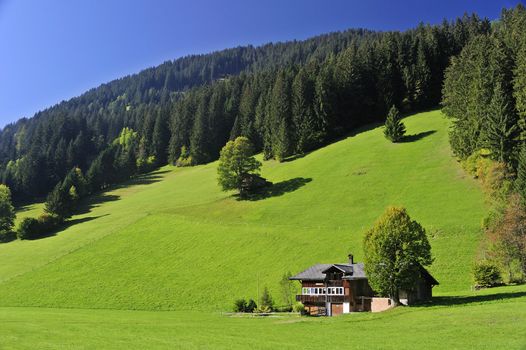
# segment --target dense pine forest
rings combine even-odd
[[[452,64],[447,68],[444,85],[444,112],[455,120],[454,126],[450,134],[450,139],[453,150],[461,159],[465,159],[481,148],[488,149],[495,160],[516,165],[520,143],[526,139],[526,14],[523,6],[513,10],[504,10],[501,19],[492,25],[492,30],[477,36],[470,40],[460,54],[452,60]]]
[[[310,151],[365,124],[383,121],[393,104],[406,113],[438,106],[442,98],[444,75],[455,76],[463,58],[475,54],[465,52],[472,48],[480,49],[480,59],[499,61],[484,48],[498,42],[503,54],[519,57],[520,49],[518,28],[524,20],[524,8],[504,12],[502,20],[494,23],[473,15],[433,26],[421,24],[417,28],[403,32],[378,32],[355,30],[325,35],[306,40],[267,45],[259,47],[240,47],[205,55],[185,57],[106,84],[36,114],[33,118],[21,120],[4,128],[0,135],[0,174],[3,182],[10,187],[16,201],[46,195],[69,174],[82,172],[86,183],[86,192],[94,192],[138,173],[169,162],[181,166],[198,164],[217,159],[221,148],[226,142],[239,136],[247,136],[266,157],[280,160]],[[445,102],[447,113],[459,119],[451,89],[457,89],[446,80]],[[512,96],[518,107],[524,98],[510,92],[512,87],[502,83],[501,88],[505,96]],[[468,154],[473,148],[462,149],[455,146],[455,151],[460,155]],[[464,136],[453,133],[453,142],[460,143]],[[516,70],[505,68],[502,73],[504,78]],[[450,59],[460,54],[448,69]],[[475,110],[469,118],[475,118],[479,115]],[[481,62],[485,69],[492,67]]]

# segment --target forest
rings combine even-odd
[[[33,118],[20,120],[4,128],[0,135],[0,174],[2,181],[10,187],[15,201],[28,200],[46,195],[74,169],[79,169],[85,174],[89,193],[97,191],[140,172],[168,163],[184,166],[204,163],[217,159],[221,148],[227,141],[245,135],[265,157],[280,160],[315,149],[350,132],[360,126],[384,120],[391,106],[396,105],[404,113],[429,109],[441,104],[444,75],[454,76],[467,48],[474,46],[484,38],[491,41],[500,32],[504,42],[518,42],[505,33],[509,26],[469,14],[455,20],[437,25],[421,25],[405,32],[375,32],[363,30],[352,30],[324,35],[307,40],[265,45],[260,47],[240,47],[204,55],[185,57],[100,86],[74,98],[37,113]],[[503,13],[502,23],[524,17],[524,8],[520,7]],[[456,115],[449,89],[446,78],[444,105],[448,115]],[[133,136],[125,142],[116,141],[123,132]],[[460,156],[470,151],[453,147]],[[450,60],[457,55],[452,67],[448,68]],[[453,142],[462,137],[452,133]]]

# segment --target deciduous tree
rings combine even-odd
[[[247,137],[237,137],[234,141],[230,141],[225,145],[221,151],[218,167],[218,182],[224,191],[233,190],[235,189],[240,190],[244,174],[258,173],[262,163],[255,159],[253,155],[253,147]]]
[[[424,229],[420,224],[410,218],[405,208],[397,207],[390,207],[386,211],[366,234],[364,240],[365,268],[371,287],[379,294],[390,297],[396,306],[400,304],[399,295],[400,290],[411,291],[414,287],[416,282],[420,275],[422,267],[432,264],[431,247]]]

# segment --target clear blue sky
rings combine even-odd
[[[421,21],[428,23],[438,23],[444,18],[452,19],[466,12],[476,12],[482,17],[497,18],[501,8],[515,6],[520,0],[338,0],[225,0],[219,1],[185,0],[0,0],[0,126],[23,117],[30,117],[37,111],[80,94],[86,90],[108,81],[187,54],[208,52],[234,46],[305,38],[321,33],[358,27],[380,30],[402,30],[415,26]]]

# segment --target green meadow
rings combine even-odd
[[[383,138],[382,129],[372,127],[297,159],[281,163],[265,161],[261,174],[275,184],[272,190],[251,201],[240,201],[231,193],[221,192],[216,180],[216,163],[188,168],[165,167],[90,199],[64,229],[49,237],[32,241],[15,241],[0,246],[0,344],[7,348],[128,348],[173,348],[310,348],[329,344],[357,348],[418,348],[421,344],[411,334],[417,334],[432,347],[471,348],[497,348],[509,333],[509,349],[525,346],[526,292],[525,287],[508,287],[472,293],[470,271],[481,236],[480,223],[486,212],[483,195],[476,181],[465,174],[452,156],[447,139],[448,122],[438,110],[410,116],[404,120],[409,136],[405,143],[393,144]],[[281,302],[279,281],[285,272],[297,273],[315,263],[344,261],[350,251],[361,261],[363,234],[388,205],[401,205],[428,230],[435,262],[429,269],[440,283],[433,292],[439,297],[433,306],[402,308],[380,314],[354,314],[332,319],[316,319],[287,316],[271,318],[239,318],[223,316],[221,312],[230,311],[234,298],[256,298],[259,290],[267,285],[277,303]],[[20,216],[39,215],[42,204],[22,208]]]

